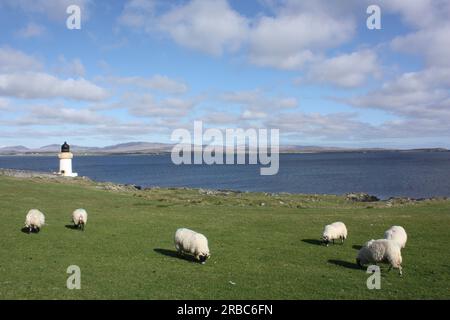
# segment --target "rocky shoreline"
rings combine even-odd
[[[142,191],[160,189],[165,189],[157,186],[144,188],[138,185],[122,184],[110,182],[98,182],[84,176],[74,177],[75,178],[61,176],[53,173],[32,171],[28,170],[6,169],[0,168],[0,176],[5,176],[24,179],[31,179],[36,178],[44,180],[49,180],[68,183],[76,183],[93,185],[98,189],[114,191]],[[385,202],[388,207],[397,204],[410,204],[423,201],[444,200],[448,200],[447,197],[414,198],[406,197],[391,197],[386,200],[382,200],[375,196],[360,192],[352,192],[344,195],[345,199],[350,202],[365,202],[369,203],[378,202]],[[196,190],[200,195],[219,196],[225,196],[248,193],[252,193],[247,191],[213,189],[180,187],[167,187],[168,190]],[[295,194],[285,192],[273,193],[263,192],[264,195],[268,197],[287,196]]]

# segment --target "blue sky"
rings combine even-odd
[[[450,147],[450,5],[444,0],[385,1],[259,0],[252,1],[216,0],[161,1],[155,0],[103,1],[81,0],[0,0],[0,146],[22,145],[35,147],[66,141],[76,145],[101,146],[132,141],[170,142],[171,131],[178,128],[193,129],[193,120],[202,120],[205,127],[223,128],[279,128],[282,144],[358,147]],[[66,29],[66,7],[75,3],[81,7],[81,30]],[[368,30],[366,7],[376,3],[381,9],[382,30]]]

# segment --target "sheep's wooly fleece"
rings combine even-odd
[[[77,209],[73,212],[72,217],[74,224],[78,225],[81,222],[86,225],[88,217],[87,213],[85,209]]]
[[[25,225],[27,228],[36,228],[40,229],[45,223],[45,218],[44,214],[40,211],[36,209],[31,209],[27,214],[26,216]]]
[[[393,240],[397,242],[400,246],[401,248],[405,248],[407,240],[407,234],[405,230],[402,226],[393,226],[387,230],[384,234],[384,238],[389,240]]]
[[[328,242],[339,239],[344,240],[347,238],[347,229],[344,223],[342,222],[335,222],[333,223],[325,226],[323,233],[322,238]]]
[[[174,239],[176,250],[180,253],[189,253],[195,256],[196,259],[203,263],[210,255],[207,238],[202,234],[196,232],[192,230],[184,228],[181,228],[176,231]]]
[[[400,276],[402,273],[402,268],[401,266],[402,262],[401,249],[399,245],[396,241],[384,239],[380,239],[378,240],[371,240],[366,243],[359,251],[356,260],[358,265],[362,266],[371,263],[386,262],[390,264],[392,268],[399,269]]]

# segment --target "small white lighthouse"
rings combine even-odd
[[[61,147],[61,152],[57,155],[60,160],[60,167],[59,174],[63,176],[70,177],[75,177],[79,174],[72,172],[72,161],[73,155],[70,151],[70,146],[69,146],[66,141]]]

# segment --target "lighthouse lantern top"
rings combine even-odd
[[[61,151],[62,153],[66,152],[70,152],[70,146],[66,143],[68,142],[64,142],[64,143],[61,147]]]

